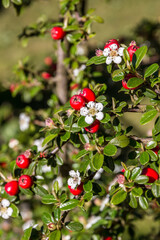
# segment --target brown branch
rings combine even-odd
[[[146,110],[146,105],[138,104],[140,105],[138,105],[135,107],[132,106],[134,105],[129,105],[128,108],[124,108],[123,111],[124,112],[131,112],[144,113]]]
[[[134,136],[130,136],[128,137],[137,141],[139,141],[145,144],[146,144],[150,141],[154,139],[152,137],[142,138],[138,137],[133,135]]]

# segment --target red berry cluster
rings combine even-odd
[[[19,190],[19,186],[20,187],[24,189],[27,189],[31,187],[33,185],[33,181],[31,176],[27,175],[22,175],[19,179],[18,181],[14,180],[13,180],[9,182],[5,185],[5,190],[9,195],[13,196],[17,194],[18,194]],[[23,155],[19,155],[16,160],[16,163],[19,168],[24,169],[28,168],[30,164],[30,159],[26,157],[22,154]]]
[[[78,94],[80,95],[73,95],[70,100],[70,104],[72,108],[76,110],[80,110],[81,108],[85,106],[85,104],[91,101],[95,101],[96,97],[94,92],[90,89],[89,88],[85,88]],[[94,133],[98,131],[100,125],[100,121],[96,119],[90,126],[86,127],[85,128],[86,131],[92,133]]]

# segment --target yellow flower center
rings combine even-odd
[[[90,108],[89,111],[89,115],[95,116],[97,112],[95,108]]]
[[[109,57],[114,57],[118,55],[117,51],[115,50],[111,50],[109,54],[111,56]]]

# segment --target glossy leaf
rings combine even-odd
[[[146,78],[150,76],[154,73],[159,69],[159,65],[156,63],[155,63],[151,65],[146,69],[144,76]]]
[[[144,151],[144,153],[143,151],[140,155],[140,163],[143,165],[147,164],[149,161],[149,154],[148,153]]]
[[[130,196],[130,200],[129,205],[133,208],[137,208],[137,204],[138,206],[136,198],[131,192],[129,195]]]
[[[112,204],[117,205],[124,201],[125,200],[127,196],[127,192],[125,192],[125,191],[121,189],[122,190],[120,190],[113,195],[111,201]]]
[[[21,239],[22,240],[30,240],[30,238],[32,231],[32,227],[27,228],[24,232],[24,234]]]
[[[106,62],[106,57],[102,56],[95,56],[93,57],[87,61],[86,66],[92,65],[93,64],[97,64],[95,65],[101,64]]]
[[[141,85],[144,81],[144,79],[133,77],[134,78],[130,78],[127,83],[127,86],[130,88],[135,88]]]
[[[121,136],[120,136],[113,138],[110,142],[110,143],[122,148],[123,148],[129,145],[130,141],[129,142],[129,138],[124,135]]]
[[[79,232],[83,230],[83,225],[79,222],[71,222],[66,224],[65,223],[66,228],[72,231],[75,231]]]
[[[89,192],[92,191],[92,185],[91,181],[86,182],[83,186],[83,188],[85,192]]]
[[[57,201],[54,196],[50,194],[47,194],[43,196],[42,199],[42,203],[47,204],[52,204],[57,202]]]
[[[112,144],[109,143],[109,144],[105,146],[104,150],[104,154],[107,156],[114,156],[115,155],[117,151],[117,147]]]
[[[8,8],[10,5],[10,0],[2,0],[2,5],[6,8]]]
[[[143,126],[144,125],[151,121],[157,114],[157,110],[155,109],[152,110],[147,112],[143,114],[140,120],[140,122]]]
[[[138,67],[143,59],[145,55],[147,52],[147,46],[143,46],[138,49],[136,51],[133,56],[132,61],[133,66],[134,68],[138,68]]]
[[[60,207],[61,210],[64,211],[70,210],[74,208],[79,204],[79,200],[75,199],[70,199],[72,200],[69,200],[61,204]]]
[[[96,153],[93,158],[92,161],[93,167],[97,170],[98,170],[103,166],[104,156],[103,154]]]
[[[153,183],[151,188],[153,195],[157,198],[159,198],[160,196],[160,184]]]
[[[140,167],[137,167],[132,170],[131,179],[133,180],[138,176],[141,174],[142,170]]]
[[[60,230],[56,230],[52,232],[49,237],[49,240],[60,240],[61,238],[61,231]]]
[[[148,202],[146,198],[142,196],[140,197],[139,198],[139,204],[141,208],[145,210],[148,209]]]

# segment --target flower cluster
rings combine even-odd
[[[120,64],[122,60],[123,52],[124,48],[123,47],[117,48],[119,47],[115,44],[111,44],[110,47],[105,48],[103,52],[103,55],[108,58],[106,58],[106,63],[107,65],[112,63],[113,62],[117,64]]]
[[[78,170],[77,171],[71,170],[69,173],[69,175],[72,177],[68,179],[68,184],[72,189],[76,189],[77,186],[81,184],[81,179],[80,174]]]
[[[5,199],[2,199],[1,203],[0,204],[0,216],[5,219],[7,219],[12,215],[13,211],[14,210],[10,207],[10,203],[9,200]]]
[[[102,111],[103,109],[103,104],[101,103],[96,103],[92,101],[91,101],[85,106],[87,107],[82,107],[80,110],[80,114],[83,116],[85,116],[85,122],[88,124],[92,124],[94,122],[94,118],[95,118],[100,121],[104,118],[104,115]]]

